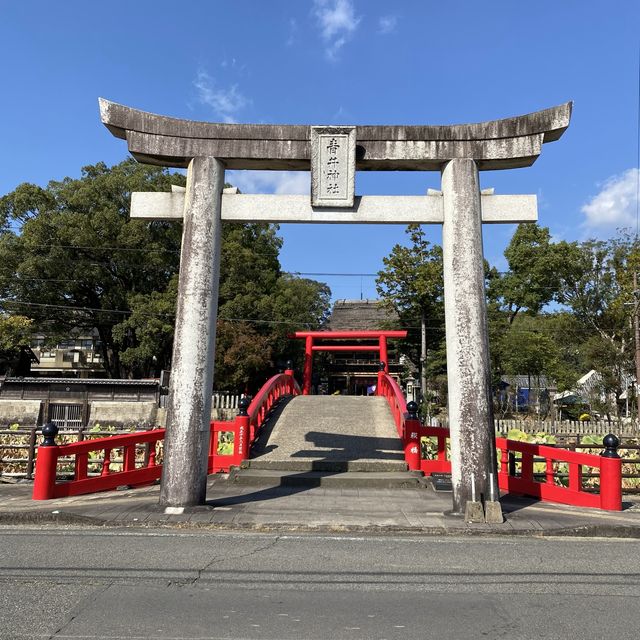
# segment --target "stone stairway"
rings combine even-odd
[[[240,468],[231,471],[230,480],[237,483],[270,486],[296,485],[357,487],[402,487],[422,485],[422,473],[408,471],[403,452],[390,409],[385,399],[377,397],[325,396],[297,396],[282,404],[274,413],[263,429],[260,439],[253,448],[251,459],[244,462]]]

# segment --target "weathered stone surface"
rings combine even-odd
[[[557,140],[568,126],[571,113],[571,102],[556,107],[517,117],[471,124],[434,126],[357,126],[356,131],[356,162],[358,170],[440,170],[444,163],[453,158],[474,158],[480,170],[513,168],[527,166],[539,155],[542,143]],[[219,158],[231,169],[308,169],[311,160],[310,127],[305,125],[260,125],[195,122],[151,114],[100,99],[101,119],[115,136],[127,140],[130,151],[138,160],[164,166],[186,167],[192,157],[211,156]]]
[[[41,400],[36,400],[0,399],[0,427],[5,427],[12,424],[18,424],[22,427],[31,427],[39,424],[41,405]]]
[[[488,500],[485,504],[485,522],[491,524],[501,524],[504,522],[504,518],[500,502],[496,500]]]
[[[258,466],[267,465],[283,468],[294,460],[302,464],[301,469],[309,469],[304,466],[308,462],[319,463],[352,462],[361,465],[371,464],[368,470],[390,470],[394,465],[397,470],[406,470],[403,449],[386,399],[378,397],[326,396],[296,396],[285,406],[274,425],[266,446],[266,453],[260,457]],[[383,463],[384,467],[380,468],[377,463]],[[313,470],[322,470],[315,466]]]
[[[88,422],[88,426],[92,427],[98,425],[103,426],[128,427],[134,425],[140,428],[149,428],[156,426],[157,412],[158,408],[157,403],[152,401],[136,402],[106,401],[97,401],[93,400],[90,405]]]
[[[207,462],[210,427],[211,399],[218,294],[221,228],[221,196],[224,183],[224,167],[218,159],[197,157],[191,162],[187,178],[184,223],[170,391],[168,399],[164,465],[160,501],[161,505],[178,507],[204,503],[206,494]]]
[[[464,521],[470,523],[485,523],[485,516],[483,508],[482,503],[478,501],[467,501],[465,505],[464,516]]]
[[[280,195],[232,194],[222,193],[222,220],[240,222],[316,223],[429,224],[443,224],[443,198],[439,195],[415,196],[359,196],[355,198],[353,207],[348,209],[336,208],[315,209],[310,205],[308,196],[296,195]],[[537,221],[537,199],[535,195],[482,195],[482,223],[516,223]],[[150,219],[182,219],[184,206],[184,193],[144,192],[134,192],[132,196],[131,217]]]
[[[490,479],[497,478],[494,429],[491,396],[490,367],[484,279],[480,193],[477,167],[474,161],[456,159],[447,164],[442,173],[442,187],[444,204],[443,249],[446,334],[449,420],[451,432],[451,449],[453,500],[454,512],[464,513],[467,501],[482,501],[492,495],[499,495],[497,488],[490,490]]]
[[[318,207],[349,208],[354,206],[355,184],[355,161],[356,127],[331,127],[311,126],[311,206]]]

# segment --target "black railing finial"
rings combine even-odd
[[[50,421],[42,427],[42,434],[44,437],[43,441],[40,446],[56,446],[55,438],[59,431],[58,427],[51,421]]]
[[[248,411],[247,411],[250,405],[250,400],[247,396],[243,396],[239,401],[239,411],[238,415],[241,416],[248,416]]]
[[[409,401],[406,406],[408,414],[410,419],[418,419],[418,406],[416,402],[414,401]]]
[[[605,449],[601,454],[602,457],[614,458],[618,458],[620,457],[617,451],[620,444],[619,438],[613,434],[610,433],[603,438],[603,445]]]

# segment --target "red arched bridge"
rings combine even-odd
[[[451,471],[448,428],[423,426],[417,416],[417,404],[406,402],[402,389],[386,369],[386,339],[404,337],[406,332],[341,332],[301,332],[292,336],[305,340],[304,384],[301,389],[291,368],[269,379],[251,401],[243,398],[239,415],[232,421],[211,421],[208,460],[208,473],[229,472],[232,468],[277,469],[299,472],[338,473],[395,472],[413,478]],[[44,440],[38,451],[33,499],[44,500],[108,490],[124,485],[136,486],[152,483],[161,477],[164,428],[61,445],[55,443],[56,428],[48,424],[43,430]],[[498,484],[501,491],[529,496],[546,501],[610,510],[622,510],[621,479],[621,461],[616,452],[617,437],[609,435],[604,440],[605,450],[599,455],[581,453],[554,447],[496,438],[498,465]],[[364,338],[378,343],[360,348],[379,352],[381,364],[374,397],[310,396],[313,352],[321,350],[354,350],[354,345],[327,346],[326,339]],[[582,477],[583,466],[600,473],[599,488],[585,488]],[[322,338],[322,346],[313,343]]]

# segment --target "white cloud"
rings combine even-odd
[[[212,109],[217,116],[222,118],[224,122],[230,123],[235,122],[237,114],[251,102],[238,90],[238,85],[233,85],[227,88],[218,87],[212,77],[204,70],[200,69],[193,83],[197,91],[197,95],[199,102],[208,106]]]
[[[352,0],[314,0],[314,12],[321,30],[321,35],[327,46],[325,52],[330,61],[336,60],[340,50],[356,30],[361,19],[356,16]]]
[[[228,177],[229,182],[240,189],[244,193],[263,193],[286,194],[298,194],[302,195],[309,194],[310,190],[310,173],[307,171],[232,171]]]
[[[286,42],[286,46],[292,46],[296,43],[297,39],[298,28],[298,24],[295,18],[289,18],[289,36]]]
[[[589,229],[615,230],[617,228],[634,226],[636,216],[636,205],[638,177],[638,169],[632,168],[620,175],[609,178],[602,186],[601,191],[580,209],[586,216],[583,226]]]
[[[396,15],[388,15],[380,17],[378,24],[378,32],[383,35],[395,32],[397,25],[398,20]]]

